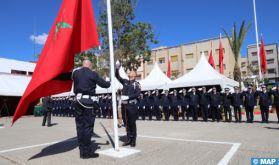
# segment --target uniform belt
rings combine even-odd
[[[131,100],[124,100],[123,99],[122,104],[136,104],[137,102],[137,100],[135,99]]]
[[[77,99],[79,100],[83,98],[86,99],[90,99],[94,101],[97,101],[98,103],[99,99],[97,96],[84,95],[80,93],[79,92],[76,96]]]

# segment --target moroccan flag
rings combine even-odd
[[[168,65],[167,76],[170,77],[171,77],[171,67],[170,60],[168,60]]]
[[[224,55],[223,48],[221,40],[221,34],[220,34],[219,49],[219,66],[220,70],[219,68],[221,74],[225,73],[224,72],[224,67],[223,63]]]
[[[216,69],[215,64],[212,53],[212,49],[211,48],[209,59],[208,61],[211,66],[215,69],[215,67]]]
[[[267,70],[267,68],[266,55],[265,51],[263,37],[261,37],[261,46],[260,51],[261,65],[261,70],[263,74],[265,74]]]
[[[61,75],[72,71],[74,67],[74,56],[79,53],[93,47],[97,47],[99,43],[95,19],[93,11],[92,0],[63,0],[59,13],[49,33],[48,38],[43,49],[33,74],[32,78],[23,95],[18,105],[13,118],[13,124],[19,118],[26,113],[29,105],[33,102],[44,96],[47,96],[63,92],[71,91],[72,81],[57,79]]]

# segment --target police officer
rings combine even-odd
[[[216,87],[213,87],[212,89],[212,93],[210,95],[210,104],[212,112],[212,121],[214,122],[216,117],[217,121],[218,122],[219,122],[221,118],[221,114],[220,110],[221,106],[221,98],[219,93],[217,93]]]
[[[199,102],[200,108],[202,113],[203,121],[207,121],[208,119],[208,113],[210,105],[210,101],[209,103],[210,99],[209,101],[210,95],[207,93],[206,88],[207,87],[202,87],[202,91],[199,95]]]
[[[93,64],[88,60],[83,60],[83,67],[74,71],[73,70],[72,78],[74,82],[74,91],[77,100],[75,113],[75,117],[77,133],[78,145],[79,143],[80,156],[82,159],[93,158],[98,157],[98,154],[93,152],[91,142],[91,138],[93,133],[93,129],[95,120],[95,115],[93,111],[93,105],[96,100],[96,94],[95,92],[96,88],[96,84],[103,88],[107,88],[110,87],[110,83],[102,79],[96,72],[91,70]]]
[[[261,86],[262,90],[263,91],[257,91],[257,96],[259,96],[259,103],[261,112],[262,122],[263,123],[268,123],[269,121],[268,122],[269,116],[269,109],[270,111],[272,107],[271,104],[271,95],[268,91],[267,93],[266,86],[264,85]]]
[[[179,104],[177,93],[177,90],[173,90],[173,95],[171,95],[171,107],[173,116],[175,121],[179,121],[178,120],[179,106],[178,108]]]
[[[43,106],[43,116],[44,114],[43,119],[42,126],[45,126],[47,120],[47,126],[50,127],[51,125],[51,110],[52,108],[51,103],[51,99],[48,95],[48,97],[44,97],[42,100]]]
[[[145,110],[146,101],[142,92],[140,95],[138,107],[139,111],[139,115],[140,115],[142,120],[145,120],[146,113]]]
[[[187,110],[189,107],[189,100],[188,98],[186,89],[184,89],[186,88],[182,89],[182,94],[180,96],[180,100],[181,112],[182,110],[181,115],[183,120],[185,120],[185,116],[188,115],[187,112],[188,114]]]
[[[153,95],[154,105],[154,113],[156,117],[157,120],[161,120],[161,114],[162,116],[161,111],[159,105],[160,107],[160,97],[159,92],[156,88],[155,93],[154,97]]]
[[[165,89],[164,94],[161,98],[161,105],[163,110],[165,121],[168,121],[170,116],[170,99],[168,90],[166,90]]]
[[[242,94],[239,92],[239,88],[238,87],[234,87],[235,92],[231,95],[232,105],[234,109],[235,121],[236,122],[241,122],[242,117],[241,110],[243,106]]]
[[[151,96],[151,91],[148,91],[147,94],[146,98],[147,100],[146,111],[150,121],[151,120],[152,120],[154,109],[154,99],[152,95]]]
[[[248,88],[246,92],[244,90],[243,94],[244,100],[244,104],[246,112],[247,123],[253,123],[254,117],[254,109],[256,105],[256,97],[255,92],[252,91],[252,85],[248,85]]]
[[[197,93],[196,94],[196,89],[194,86],[192,89],[192,93],[189,94],[189,108],[191,112],[193,120],[193,121],[197,121],[198,119],[198,115],[199,101],[199,97]]]
[[[278,83],[276,89],[271,92],[271,93],[274,97],[274,102],[273,102],[276,108],[276,110],[278,122],[279,124],[279,85]]]
[[[137,129],[136,124],[136,120],[138,116],[138,112],[136,104],[137,104],[137,99],[140,95],[140,87],[139,83],[135,80],[136,76],[136,72],[134,71],[130,71],[129,76],[129,80],[121,78],[119,71],[120,64],[118,63],[117,62],[116,69],[116,77],[120,82],[123,86],[121,100],[122,98],[122,102],[126,102],[127,104],[125,112],[127,122],[126,125],[127,137],[127,141],[122,145],[125,146],[130,145],[131,147],[135,147],[136,145]]]
[[[231,90],[229,88],[225,88],[225,93],[223,94],[222,101],[223,106],[225,115],[225,121],[227,122],[231,122],[232,120],[231,104],[231,95],[229,91]]]

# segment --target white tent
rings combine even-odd
[[[208,62],[204,54],[202,54],[200,59],[193,70],[179,78],[173,81],[166,86],[169,88],[179,88],[183,87],[200,86],[216,85],[220,85],[222,89],[227,88],[225,87],[231,88],[235,86],[239,86],[239,83],[233,80],[226,77],[215,70]]]
[[[0,74],[0,96],[22,96],[25,90],[31,79],[31,77],[29,76],[20,75],[6,74]]]
[[[150,73],[144,80],[140,81],[141,89],[143,91],[149,90],[162,89],[169,83],[171,83],[171,81],[162,71],[159,67],[157,63],[156,62],[153,68]]]

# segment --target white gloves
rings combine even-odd
[[[106,77],[105,81],[110,81],[110,78],[108,77]]]
[[[188,110],[189,106],[189,105],[186,106]]]
[[[117,70],[118,69],[120,68],[120,64],[119,60],[117,60],[115,65]]]
[[[208,108],[210,108],[210,105],[208,105]]]
[[[231,110],[233,107],[234,106],[230,106]]]
[[[121,100],[124,101],[128,100],[130,98],[127,96],[121,96]]]
[[[218,106],[219,110],[221,106],[219,104]]]
[[[212,89],[211,87],[208,91],[209,94],[212,90]]]
[[[240,106],[241,110],[243,107],[241,104]]]
[[[269,106],[269,110],[273,109],[272,108],[272,106]]]
[[[256,107],[258,106],[254,106],[254,109],[258,108]]]
[[[145,109],[145,106],[143,106],[143,109]]]

